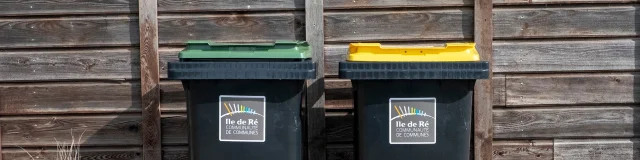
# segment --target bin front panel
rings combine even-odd
[[[474,80],[354,80],[355,102],[357,124],[356,137],[357,158],[361,160],[417,159],[454,160],[469,160],[472,108],[472,91]],[[403,114],[402,118],[396,117]]]
[[[188,94],[188,115],[190,126],[190,150],[192,159],[200,160],[219,159],[235,159],[239,160],[264,159],[294,160],[302,160],[302,149],[303,128],[300,115],[301,107],[301,95],[304,84],[304,80],[191,80],[185,81]],[[251,118],[252,124],[248,124]]]

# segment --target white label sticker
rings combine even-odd
[[[264,96],[243,96],[221,95],[219,98],[219,141],[240,142],[265,142],[265,137],[266,103]]]
[[[389,144],[436,144],[436,98],[389,98]]]

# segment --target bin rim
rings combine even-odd
[[[490,64],[486,61],[470,62],[353,62],[343,61],[339,63],[339,78],[343,79],[362,80],[374,80],[397,79],[469,79],[485,79],[489,78],[490,69],[489,71]]]
[[[297,80],[314,79],[316,76],[316,63],[309,61],[302,61],[300,62],[168,62],[168,79],[179,80],[200,80],[223,79],[261,79],[265,80],[269,79],[282,80]]]

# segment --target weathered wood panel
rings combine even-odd
[[[138,83],[117,82],[113,83],[87,82],[73,83],[64,82],[60,83],[39,83],[17,84],[4,84],[0,85],[0,115],[50,114],[88,113],[141,112],[139,103],[140,95],[140,88]]]
[[[250,11],[279,10],[279,11],[286,10],[304,10],[304,0],[252,0],[248,1],[228,0],[195,0],[186,2],[177,0],[159,0],[158,2],[159,12],[189,12],[212,11]]]
[[[47,47],[79,47],[94,46],[98,47],[107,46],[127,46],[139,44],[138,18],[133,16],[84,16],[80,17],[38,18],[13,18],[0,20],[0,34],[4,35],[0,43],[0,48],[24,48]],[[304,15],[298,12],[284,12],[282,13],[247,14],[230,13],[226,14],[191,14],[187,16],[183,15],[167,15],[158,17],[160,44],[184,44],[187,40],[200,39],[211,40],[223,42],[261,42],[282,39],[304,39]]]
[[[549,160],[553,160],[553,156],[554,150],[553,149],[554,142],[551,140],[513,140],[509,141],[497,140],[493,142],[493,159],[496,160]]]
[[[513,8],[495,9],[494,14],[495,38],[546,38],[569,37],[603,37],[634,36],[639,35],[640,31],[636,29],[639,24],[635,20],[640,14],[637,10],[638,5],[621,5],[619,6],[585,7],[549,7]]]
[[[556,139],[554,142],[554,159],[559,160],[605,160],[640,159],[640,140],[636,139],[578,139],[574,140],[568,139]]]
[[[506,102],[507,106],[536,105],[571,104],[588,104],[611,103],[637,103],[638,99],[640,83],[637,79],[638,75],[635,73],[602,73],[598,74],[568,74],[546,75],[529,75],[507,76],[506,81]]]
[[[101,160],[142,160],[142,149],[139,147],[86,147],[82,146],[79,151],[82,158],[80,159]],[[36,159],[55,159],[58,152],[55,148],[44,147],[46,148],[26,148],[23,150],[19,148],[9,148],[3,151],[2,154],[12,160],[32,160],[30,156],[25,152],[27,152]],[[161,158],[164,160],[188,160],[188,150],[187,146],[168,146],[162,148],[163,157]]]
[[[17,115],[40,114],[64,114],[87,113],[121,113],[125,112],[130,113],[141,112],[140,105],[140,87],[139,83],[119,82],[59,82],[55,83],[33,83],[11,84],[0,84],[0,115]],[[162,100],[163,112],[183,112],[186,110],[184,92],[181,83],[178,81],[161,82]]]
[[[188,144],[188,136],[189,128],[187,119],[186,114],[162,114],[162,127],[161,125],[162,132],[162,143],[166,145],[181,145]]]
[[[137,0],[102,0],[98,1],[94,0],[73,0],[69,1],[51,0],[30,0],[26,1],[0,1],[0,16],[13,16],[36,15],[72,14],[89,14],[112,13],[133,13],[138,11]]]
[[[137,147],[110,148],[104,147],[84,147],[82,145],[79,151],[80,159],[99,160],[142,160],[141,153],[141,148]],[[60,152],[55,149],[57,148],[25,148],[24,150],[19,148],[6,148],[2,153],[4,157],[10,160],[28,160],[39,159],[54,160]]]
[[[609,39],[577,40],[571,41],[565,40],[523,41],[496,41],[494,44],[494,72],[558,72],[589,71],[634,70],[639,69],[640,59],[636,58],[640,52],[640,39],[632,39],[625,38],[621,39]]]
[[[401,8],[424,7],[442,7],[465,6],[473,6],[473,0],[325,0],[325,9],[342,9],[365,8]],[[493,5],[514,5],[537,4],[562,4],[585,3],[627,3],[638,2],[638,0],[493,0]]]
[[[559,138],[612,137],[631,137],[640,134],[640,130],[634,128],[634,125],[640,124],[640,122],[633,119],[640,119],[640,111],[637,107],[621,106],[603,106],[601,107],[564,107],[542,108],[520,109],[493,109],[494,126],[494,138],[503,139],[536,139],[540,138],[545,139]],[[334,143],[338,142],[343,143],[353,141],[353,118],[352,113],[342,112],[327,112],[327,140]]]
[[[326,33],[325,37],[327,41],[338,42],[369,41],[396,41],[419,40],[452,40],[469,39],[473,37],[473,12],[465,8],[451,9],[442,10],[438,9],[420,10],[384,11],[369,11],[347,12],[339,11],[329,12],[325,15]],[[494,37],[500,39],[531,38],[584,37],[610,37],[633,36],[640,34],[636,29],[637,24],[635,19],[640,13],[636,12],[637,5],[616,5],[614,6],[590,7],[546,7],[542,6],[522,8],[497,8],[493,10],[494,33]]]
[[[330,109],[353,109],[353,97],[351,81],[347,79],[326,79],[326,87],[325,89],[327,102],[325,108]],[[493,89],[494,87],[493,104],[495,106],[505,106],[505,82],[504,75],[496,75],[493,79]]]
[[[496,138],[560,138],[593,137],[632,137],[640,134],[640,130],[633,127],[640,124],[640,109],[636,107],[624,106],[600,106],[598,107],[564,107],[544,108],[514,109],[494,109],[494,132]]]
[[[188,40],[200,39],[221,42],[261,42],[279,40],[283,39],[288,40],[303,40],[305,37],[304,14],[301,12],[285,12],[281,13],[240,14],[236,13],[211,15],[167,15],[159,17],[160,44],[184,44]]]
[[[139,77],[139,53],[137,49],[127,48],[120,48],[110,49],[58,49],[36,50],[8,50],[0,51],[0,80],[5,81],[44,80],[86,79],[126,79]]]
[[[418,40],[457,40],[465,38],[472,38],[473,34],[473,14],[472,10],[465,9],[437,10],[417,10],[387,11],[383,12],[375,11],[341,12],[329,12],[325,13],[325,37],[326,41],[342,42],[365,41],[379,41]]]
[[[493,147],[494,152],[493,157],[494,160],[553,160],[553,142],[550,140],[538,140],[526,141],[528,140],[510,141],[499,140],[494,142]],[[354,160],[355,156],[353,146],[349,144],[332,144],[327,146],[327,160]]]
[[[48,0],[38,0],[36,1],[4,1],[0,2],[0,16],[14,16],[37,15],[58,15],[81,14],[97,14],[138,13],[138,0],[103,0],[99,1],[91,0],[76,0],[70,1]],[[276,10],[285,10],[304,9],[304,0],[254,0],[248,1],[226,0],[193,0],[188,2],[173,0],[158,0],[158,12],[191,12],[214,11],[253,11]]]
[[[23,147],[46,146],[56,146],[56,140],[62,142],[71,142],[72,135],[71,134],[72,130],[77,141],[82,133],[80,141],[84,146],[103,146],[116,145],[120,146],[131,145],[141,145],[140,123],[141,119],[140,115],[97,115],[95,116],[41,116],[9,117],[6,116],[0,117],[0,121],[2,126],[2,146],[7,147],[13,147],[18,146]]]

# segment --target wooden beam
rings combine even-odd
[[[325,120],[325,111],[324,107],[325,103],[324,74],[324,28],[323,5],[323,0],[305,0],[306,40],[312,47],[313,57],[312,61],[316,63],[317,67],[316,79],[307,81],[308,90],[307,90],[305,110],[306,114],[307,136],[307,142],[306,155],[308,160],[325,160],[326,155]]]
[[[157,0],[139,0],[139,12],[140,44],[141,96],[142,118],[142,127],[143,157],[144,160],[156,160],[161,159],[161,137],[160,104],[159,68],[158,41],[158,29],[157,6]]]
[[[473,131],[474,157],[475,160],[491,160],[493,153],[492,149],[493,135],[492,101],[493,90],[491,78],[493,74],[490,66],[489,71],[489,79],[482,80],[478,80],[475,85],[473,109],[474,115],[474,133]],[[476,47],[480,55],[481,60],[493,63],[492,48],[493,35],[492,12],[493,7],[492,0],[475,0],[474,7],[474,42],[476,43]]]

